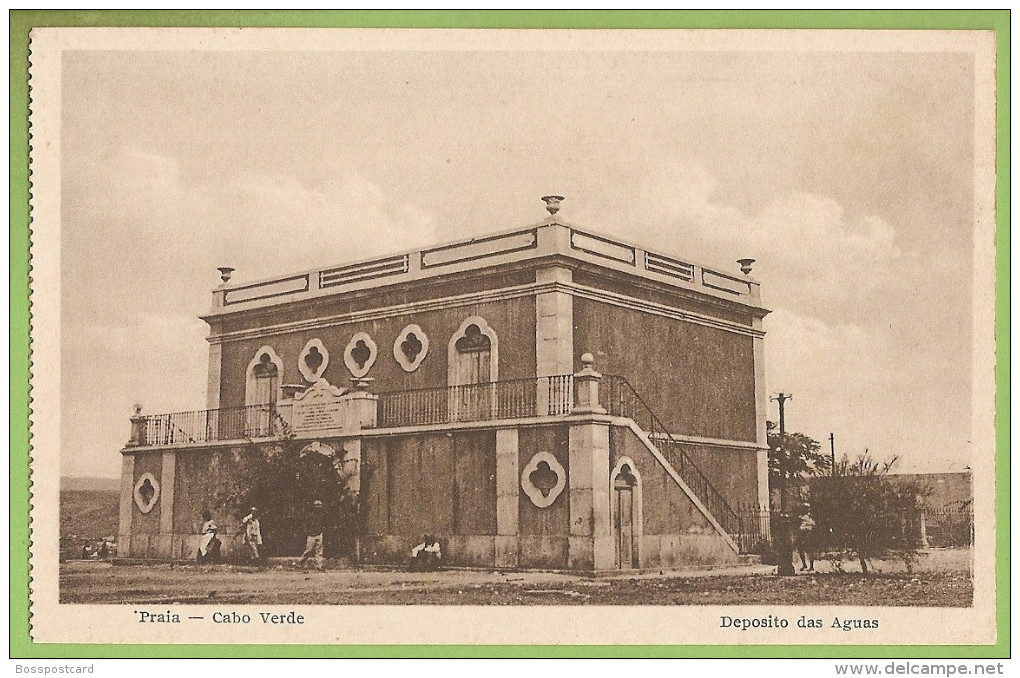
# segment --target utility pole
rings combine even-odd
[[[787,512],[786,501],[787,470],[784,464],[780,463],[780,512],[774,523],[775,530],[776,552],[778,560],[777,574],[784,576],[796,575],[793,563],[793,550],[791,528],[791,519]],[[782,440],[785,435],[785,401],[792,399],[793,395],[780,392],[777,396],[770,399],[779,402],[779,431]]]
[[[835,477],[836,473],[836,460],[834,444],[834,433],[830,433],[829,439],[830,443],[831,467],[831,476]]]
[[[785,428],[785,402],[793,398],[792,394],[786,394],[781,392],[776,396],[770,399],[779,403],[779,428],[780,436],[784,436],[786,431]],[[780,510],[782,514],[786,514],[786,508],[787,472],[785,466],[781,465],[781,473],[780,477],[781,481],[780,492]]]
[[[779,424],[780,434],[785,434],[785,402],[788,400],[792,400],[793,396],[792,394],[785,394],[781,392],[775,397],[770,399],[779,403]]]

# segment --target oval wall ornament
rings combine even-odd
[[[565,488],[566,484],[566,471],[553,454],[546,452],[537,452],[522,471],[521,480],[522,489],[535,506],[539,508],[546,508],[552,505]]]

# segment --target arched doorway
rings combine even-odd
[[[639,546],[642,529],[640,478],[631,460],[622,458],[611,475],[613,528],[616,559],[616,566],[620,569],[633,569],[639,567]]]

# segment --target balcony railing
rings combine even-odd
[[[570,414],[575,408],[575,376],[570,374],[467,385],[378,393],[377,427],[387,428],[564,415]],[[291,402],[275,404],[144,416],[142,430],[144,434],[137,444],[151,446],[286,436],[291,432]],[[668,462],[724,530],[734,538],[761,531],[749,524],[744,526],[741,519],[625,378],[607,375],[600,380],[599,403],[609,414],[631,419],[642,429]]]
[[[424,425],[570,414],[574,402],[572,374],[503,381],[490,383],[379,393],[378,427],[390,427]]]
[[[150,446],[201,443],[230,440],[263,438],[286,435],[289,431],[290,405],[269,404],[230,408],[172,413],[145,416],[143,424],[144,438],[139,444]]]

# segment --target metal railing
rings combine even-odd
[[[144,416],[144,439],[141,443],[147,446],[212,442],[216,441],[271,437],[287,435],[290,430],[289,419],[290,407],[272,404],[183,412]]]
[[[625,377],[605,375],[600,383],[599,398],[600,404],[609,414],[630,418],[645,432],[663,455],[709,512],[732,538],[736,539],[743,531],[740,517],[696,465]]]
[[[737,507],[736,512],[740,521],[740,530],[738,534],[732,535],[737,542],[741,553],[764,555],[770,552],[772,548],[772,526],[779,515],[779,511],[772,511],[768,507],[751,504],[745,504]]]
[[[378,393],[377,426],[383,428],[564,415],[572,413],[575,402],[574,375],[567,374],[467,385]],[[605,375],[600,383],[599,402],[611,415],[630,418],[642,429],[709,512],[746,553],[758,539],[762,528],[749,524],[744,526],[742,520],[624,377]],[[151,446],[286,436],[291,432],[290,403],[284,403],[144,416],[144,445]]]
[[[379,393],[378,427],[394,427],[519,418],[570,414],[574,402],[572,374],[492,382],[487,384],[477,384]]]

